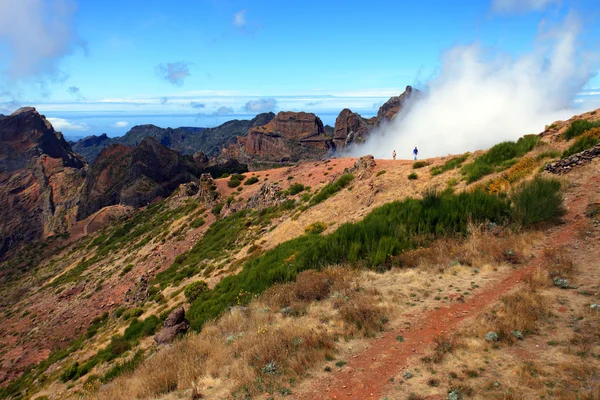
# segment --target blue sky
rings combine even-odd
[[[22,105],[34,105],[67,135],[82,136],[106,132],[110,135],[122,135],[135,124],[152,123],[161,126],[212,126],[233,118],[249,118],[263,111],[303,110],[319,114],[326,123],[333,124],[339,111],[346,106],[365,115],[372,115],[389,96],[400,94],[408,84],[423,87],[439,73],[441,54],[454,47],[476,43],[513,58],[532,50],[542,27],[558,23],[574,12],[581,17],[583,28],[579,38],[581,48],[598,48],[600,37],[597,0],[483,0],[359,1],[353,0],[339,1],[195,0],[166,2],[162,0],[129,1],[57,0],[0,0],[0,53],[0,114]],[[573,106],[589,109],[600,107],[598,91],[600,80],[593,76],[582,88]],[[35,35],[28,36],[23,26],[41,25]]]

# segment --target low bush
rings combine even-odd
[[[412,168],[415,169],[419,169],[430,165],[430,162],[424,161],[416,161],[415,163],[414,161]]]
[[[218,216],[220,215],[224,205],[222,203],[218,203],[211,209],[211,213],[216,216]]]
[[[130,272],[134,267],[133,264],[129,264],[125,267],[124,267],[120,274],[120,276],[123,276]]]
[[[595,146],[600,143],[600,128],[593,128],[588,131],[584,134],[579,137],[568,149],[563,152],[562,156],[567,157],[583,151]]]
[[[416,180],[418,179],[418,175],[417,174],[413,172],[414,173],[409,174],[408,177],[409,180]]]
[[[244,182],[244,185],[252,185],[258,182],[260,180],[257,177],[253,176],[249,178]]]
[[[586,132],[594,128],[600,127],[600,121],[576,120],[569,127],[563,134],[564,138],[568,140],[582,135]]]
[[[354,174],[346,174],[341,176],[336,181],[325,186],[315,195],[311,199],[309,202],[310,207],[320,203],[324,201],[347,186],[354,178]]]
[[[321,222],[316,222],[309,225],[305,228],[305,233],[310,234],[319,234],[326,230],[327,226],[325,223]]]
[[[306,189],[304,185],[300,183],[294,183],[287,189],[286,194],[291,195],[293,195],[292,196],[300,193]]]
[[[431,169],[431,176],[435,176],[447,171],[454,169],[462,165],[467,158],[469,157],[469,153],[466,153],[460,156],[452,158],[444,163],[442,166],[436,166]]]
[[[193,229],[198,228],[204,225],[205,224],[205,220],[203,218],[199,217],[191,222],[190,225]]]
[[[518,186],[511,196],[514,206],[514,221],[520,225],[525,227],[548,223],[557,223],[566,212],[563,203],[563,196],[561,192],[561,183],[556,179],[548,179],[538,176],[532,180],[524,183]]]
[[[538,142],[540,138],[536,135],[525,135],[516,142],[509,141],[500,143],[494,146],[486,153],[476,159],[472,162],[463,166],[461,170],[468,184],[480,179],[484,176],[492,173],[501,171],[515,164],[517,158],[521,157],[531,150]]]
[[[189,284],[185,287],[184,292],[187,302],[191,303],[195,300],[202,294],[209,290],[208,284],[202,280],[200,281],[196,281]]]

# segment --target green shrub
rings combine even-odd
[[[132,345],[128,341],[124,339],[124,336],[116,335],[111,338],[111,341],[108,347],[110,354],[114,356],[118,356],[124,353],[130,349]]]
[[[226,172],[224,173],[219,177],[222,178],[226,178],[230,177],[230,174]]]
[[[346,174],[339,177],[335,182],[328,184],[321,189],[317,194],[312,197],[309,203],[310,207],[320,203],[324,201],[348,185],[354,178],[354,174]]]
[[[224,205],[222,203],[218,203],[211,209],[211,213],[216,216],[219,216],[222,210]]]
[[[386,170],[383,170],[379,171],[376,175],[376,177],[378,177],[386,173]]]
[[[294,183],[287,189],[286,194],[291,195],[295,195],[305,190],[305,186],[303,184],[299,183]]]
[[[252,185],[258,182],[260,180],[257,177],[253,176],[252,176],[244,182],[244,185]]]
[[[309,225],[305,228],[305,233],[310,234],[319,234],[325,231],[327,227],[326,223],[320,222],[316,222]]]
[[[418,175],[417,174],[413,172],[408,175],[408,179],[410,180],[414,180],[418,179]]]
[[[241,183],[241,181],[237,180],[230,179],[227,184],[229,188],[234,188],[238,187]]]
[[[436,166],[431,169],[431,176],[435,176],[447,171],[454,169],[462,165],[465,160],[469,157],[469,153],[466,153],[461,156],[455,157],[447,161],[441,166]]]
[[[563,196],[561,192],[561,182],[555,179],[548,179],[538,176],[532,180],[524,183],[518,186],[512,195],[512,199],[514,206],[514,218],[517,223],[524,227],[533,226],[546,223],[557,223],[566,212],[563,203]]]
[[[130,272],[134,267],[133,264],[129,264],[121,271],[120,275],[123,276]]]
[[[66,368],[60,376],[60,380],[64,383],[71,380],[76,377],[79,365],[78,362],[76,362],[72,364],[67,368]]]
[[[196,228],[198,228],[204,225],[205,224],[205,220],[203,218],[199,217],[191,222],[190,226],[195,229]]]
[[[426,161],[416,161],[415,163],[414,161],[412,168],[415,169],[419,169],[427,166],[431,164],[430,163]]]
[[[573,138],[577,137],[585,133],[585,132],[594,128],[600,127],[600,121],[576,120],[569,127],[563,134],[565,139],[569,140]]]
[[[187,302],[191,303],[199,297],[200,295],[209,290],[208,284],[205,281],[201,280],[200,281],[196,281],[189,284],[185,287],[184,292]]]
[[[523,156],[532,149],[538,142],[540,138],[536,135],[525,135],[516,142],[509,141],[500,143],[494,146],[486,153],[475,160],[471,163],[464,165],[461,170],[468,183],[474,182],[480,179],[484,176],[492,173],[501,171],[516,163],[516,158]]]
[[[123,335],[124,340],[130,342],[140,338],[152,335],[155,333],[157,327],[161,322],[157,316],[153,315],[141,321],[136,318],[133,319],[130,324],[126,329]]]
[[[105,384],[113,380],[119,376],[125,373],[133,372],[138,365],[143,361],[144,357],[143,358],[144,353],[141,349],[135,353],[132,359],[129,360],[122,363],[118,363],[108,370],[100,380]]]
[[[600,142],[600,128],[596,128],[587,132],[578,138],[568,149],[563,152],[562,156],[567,157],[583,151],[595,146]]]
[[[239,296],[244,293],[259,294],[273,284],[293,280],[299,272],[309,269],[319,269],[329,265],[345,263],[365,266],[376,269],[388,268],[390,257],[421,244],[425,238],[440,235],[466,234],[468,221],[476,222],[491,221],[501,224],[510,216],[510,207],[507,199],[479,191],[470,193],[452,194],[427,193],[422,200],[411,199],[387,204],[374,210],[360,222],[344,224],[331,234],[323,235],[305,235],[283,243],[244,264],[243,268],[238,274],[225,277],[211,290],[202,294],[192,303],[187,316],[193,328],[197,330],[207,321],[217,317],[230,306],[244,303],[249,296]]]

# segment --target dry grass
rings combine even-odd
[[[501,256],[507,247],[521,254],[529,254],[537,236],[533,232],[520,237],[509,232],[490,232],[472,227],[470,236],[462,240],[445,240],[434,243],[431,251],[417,251],[413,257],[418,269],[395,269],[384,274],[340,268],[333,268],[322,271],[306,271],[300,274],[295,282],[275,286],[253,301],[248,308],[235,308],[218,320],[207,325],[200,334],[192,334],[170,348],[162,349],[148,359],[131,376],[123,376],[96,394],[97,398],[115,400],[135,398],[174,398],[183,394],[216,398],[255,396],[261,393],[282,393],[290,389],[290,382],[302,379],[308,371],[322,371],[326,355],[341,352],[345,341],[336,342],[339,338],[358,339],[372,336],[389,325],[397,327],[407,320],[402,313],[412,313],[453,301],[448,297],[455,293],[475,290],[473,285],[500,273],[496,269],[512,268]],[[443,364],[444,355],[463,350],[464,345],[456,336],[439,338],[436,361]],[[479,274],[473,274],[473,267],[481,270]],[[431,260],[439,264],[435,268],[430,265]]]
[[[357,337],[370,335],[382,329],[386,321],[385,308],[379,301],[381,297],[377,290],[358,286],[355,272],[339,268],[322,271],[307,271],[300,274],[296,282],[274,287],[252,303],[250,307],[237,307],[218,320],[206,326],[200,334],[191,335],[167,349],[159,351],[130,376],[120,378],[106,389],[98,392],[97,398],[114,400],[136,398],[154,398],[173,391],[196,393],[196,396],[208,394],[213,398],[227,397],[232,394],[244,397],[266,392],[272,393],[288,391],[289,382],[302,377],[310,367],[325,358],[325,354],[333,352],[338,337]]]

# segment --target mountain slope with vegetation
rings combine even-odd
[[[586,240],[596,234],[594,198],[582,183],[598,180],[598,159],[578,167],[560,180],[540,170],[578,140],[563,135],[573,121],[513,143],[503,143],[485,152],[431,159],[419,164],[403,160],[341,159],[302,163],[296,166],[212,178],[208,176],[183,184],[168,197],[137,210],[117,214],[103,226],[82,232],[86,226],[75,225],[71,239],[47,244],[43,258],[6,260],[3,267],[16,271],[0,284],[1,310],[5,324],[0,328],[1,398],[168,398],[172,395],[199,398],[251,398],[293,396],[318,399],[323,382],[334,382],[347,365],[360,362],[363,349],[375,345],[382,334],[395,340],[401,348],[404,339],[414,337],[419,314],[475,301],[483,290],[490,292],[514,272],[525,271],[530,259],[539,257],[539,247],[555,243],[554,234],[565,240]],[[464,380],[443,380],[426,371],[445,365],[441,361],[411,367],[410,393],[367,375],[364,382],[380,382],[366,390],[427,396],[431,392],[456,389]],[[557,265],[538,274],[559,283],[577,276]],[[157,346],[153,335],[169,330],[174,320],[179,328],[169,340],[175,340],[173,346]],[[538,332],[514,323],[497,332],[521,331],[525,338]],[[578,237],[571,221],[589,221]],[[475,396],[485,397],[484,385],[470,385]],[[188,326],[192,329],[180,339],[174,338]],[[486,304],[495,308],[497,298],[491,296]],[[32,244],[22,255],[37,252]],[[33,264],[26,270],[18,267],[27,261]],[[497,348],[500,357],[511,348]],[[574,217],[583,210],[591,217]],[[564,297],[577,292],[564,288]],[[470,375],[448,369],[460,377]],[[425,341],[418,352],[428,349]],[[565,217],[564,197],[569,211]],[[564,218],[568,225],[556,225]]]

